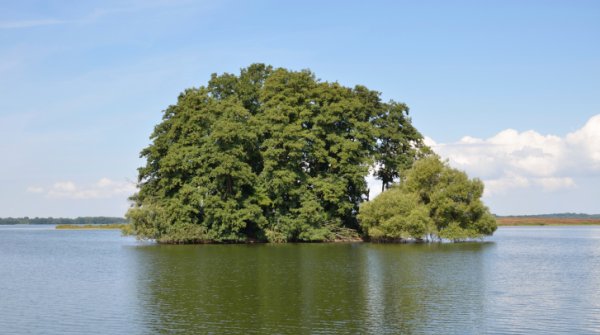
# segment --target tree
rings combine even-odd
[[[411,167],[414,160],[425,147],[422,141],[422,137],[410,121],[407,121],[409,110],[405,104],[397,103],[392,101],[383,109],[381,114],[374,121],[378,140],[375,151],[375,156],[377,168],[375,174],[382,182],[382,192],[391,185],[394,181],[399,179],[401,172]]]
[[[337,83],[321,82],[308,70],[294,72],[261,64],[254,64],[242,70],[238,76],[232,74],[212,75],[206,87],[187,89],[180,95],[176,104],[166,109],[161,123],[156,126],[151,137],[152,143],[140,153],[147,163],[139,169],[138,184],[139,192],[132,197],[133,204],[127,215],[137,236],[167,243],[266,241],[324,241],[338,238],[341,232],[360,229],[356,216],[360,205],[369,195],[365,179],[371,169],[378,165],[377,175],[386,185],[399,176],[401,171],[417,157],[423,148],[422,137],[412,125],[405,105],[394,102],[382,103],[379,93],[360,85],[350,89]]]
[[[451,168],[447,162],[443,162],[435,155],[430,155],[416,161],[411,168],[407,170],[403,180],[398,184],[387,190],[372,201],[361,206],[360,213],[358,217],[364,230],[372,239],[381,240],[414,239],[418,240],[429,239],[446,239],[456,241],[482,237],[493,234],[497,227],[495,219],[480,199],[483,193],[483,183],[477,179],[469,179],[465,172]]]
[[[419,203],[417,195],[413,193],[404,192],[399,186],[394,186],[385,191],[373,200],[362,205],[358,216],[364,231],[372,240],[396,240],[411,239],[422,240],[429,233],[433,230],[433,222],[429,216],[427,208],[424,204]]]

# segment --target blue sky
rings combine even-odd
[[[305,1],[299,2],[273,1],[0,1],[0,216],[51,216],[122,215],[128,206],[126,198],[134,190],[131,184],[142,161],[138,157],[139,151],[148,144],[148,137],[162,112],[184,88],[205,84],[212,72],[233,72],[258,61],[292,69],[311,68],[320,79],[349,85],[362,84],[382,92],[382,96],[409,104],[413,121],[432,146],[453,165],[486,182],[485,202],[497,214],[526,214],[564,212],[600,213],[600,116],[600,76],[600,1],[519,1]]]

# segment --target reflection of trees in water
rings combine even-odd
[[[270,333],[351,332],[391,333],[418,331],[430,326],[445,327],[439,324],[447,316],[457,312],[465,317],[481,308],[482,290],[480,281],[477,287],[471,287],[481,276],[479,255],[483,248],[482,244],[469,243],[456,245],[355,245],[349,244],[247,245],[156,246],[138,248],[136,252],[139,257],[139,300],[145,313],[147,327],[158,333]],[[463,311],[453,309],[458,303]]]
[[[374,244],[366,245],[364,255],[365,297],[367,313],[365,321],[374,333],[451,333],[459,329],[465,333],[481,333],[483,325],[483,309],[485,297],[483,267],[484,250],[489,243],[463,243],[461,244],[426,244],[380,245]]]
[[[160,333],[203,333],[242,326],[239,321],[250,320],[257,302],[252,300],[253,296],[246,293],[258,290],[253,279],[256,270],[252,260],[244,256],[246,246],[224,246],[210,245],[208,246],[157,246],[139,249],[140,263],[145,270],[141,276],[140,300],[147,313],[147,321],[153,330]]]

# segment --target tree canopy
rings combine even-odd
[[[383,102],[379,93],[363,86],[345,87],[338,83],[319,81],[310,70],[294,71],[254,63],[239,74],[213,74],[207,85],[188,89],[181,93],[176,104],[168,107],[151,136],[151,144],[140,153],[147,163],[139,169],[138,184],[139,192],[132,196],[133,203],[127,215],[136,236],[168,243],[267,241],[328,241],[360,229],[357,219],[358,207],[369,196],[365,178],[372,170],[387,188],[419,155],[424,147],[421,134],[412,126],[407,105],[393,101]]]
[[[407,170],[400,182],[371,201],[362,205],[358,217],[365,233],[373,240],[395,240],[410,239],[421,240],[444,239],[456,241],[477,238],[493,234],[497,227],[496,220],[481,200],[483,192],[483,183],[477,179],[469,179],[464,172],[451,168],[446,162],[442,162],[436,155],[431,155],[415,162],[411,168]]]

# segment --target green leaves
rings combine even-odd
[[[400,184],[389,189],[370,202],[362,205],[360,209],[359,218],[362,227],[372,239],[381,240],[438,238],[456,241],[481,237],[492,234],[496,229],[496,221],[487,208],[483,204],[480,199],[483,193],[483,183],[477,179],[469,179],[465,173],[450,167],[433,154],[415,162],[411,168],[406,171],[404,180]]]
[[[419,156],[419,151],[424,147],[422,135],[412,126],[408,113],[409,109],[406,105],[392,101],[387,104],[383,104],[377,116],[373,121],[377,134],[378,140],[375,149],[375,157],[378,167],[374,174],[382,181],[382,191],[389,187],[394,181],[401,177],[400,172],[410,168],[415,158]]]
[[[371,201],[362,205],[358,217],[365,232],[374,240],[422,239],[432,231],[432,221],[427,210],[426,206],[419,202],[418,194],[407,192],[397,185],[387,190]]]
[[[237,74],[212,75],[206,87],[187,89],[179,96],[177,104],[167,108],[151,136],[152,143],[140,153],[147,163],[139,169],[139,193],[132,197],[134,203],[128,214],[135,232],[140,238],[149,238],[168,243],[219,242],[237,242],[249,240],[288,241],[321,241],[339,239],[343,236],[357,237],[350,230],[359,228],[356,217],[359,206],[368,195],[365,179],[370,168],[377,164],[377,174],[386,185],[399,177],[402,170],[411,164],[421,151],[422,137],[411,125],[407,106],[394,102],[382,103],[378,93],[361,86],[349,88],[336,83],[321,82],[308,70],[296,72],[255,63]],[[422,231],[410,221],[401,233]]]

